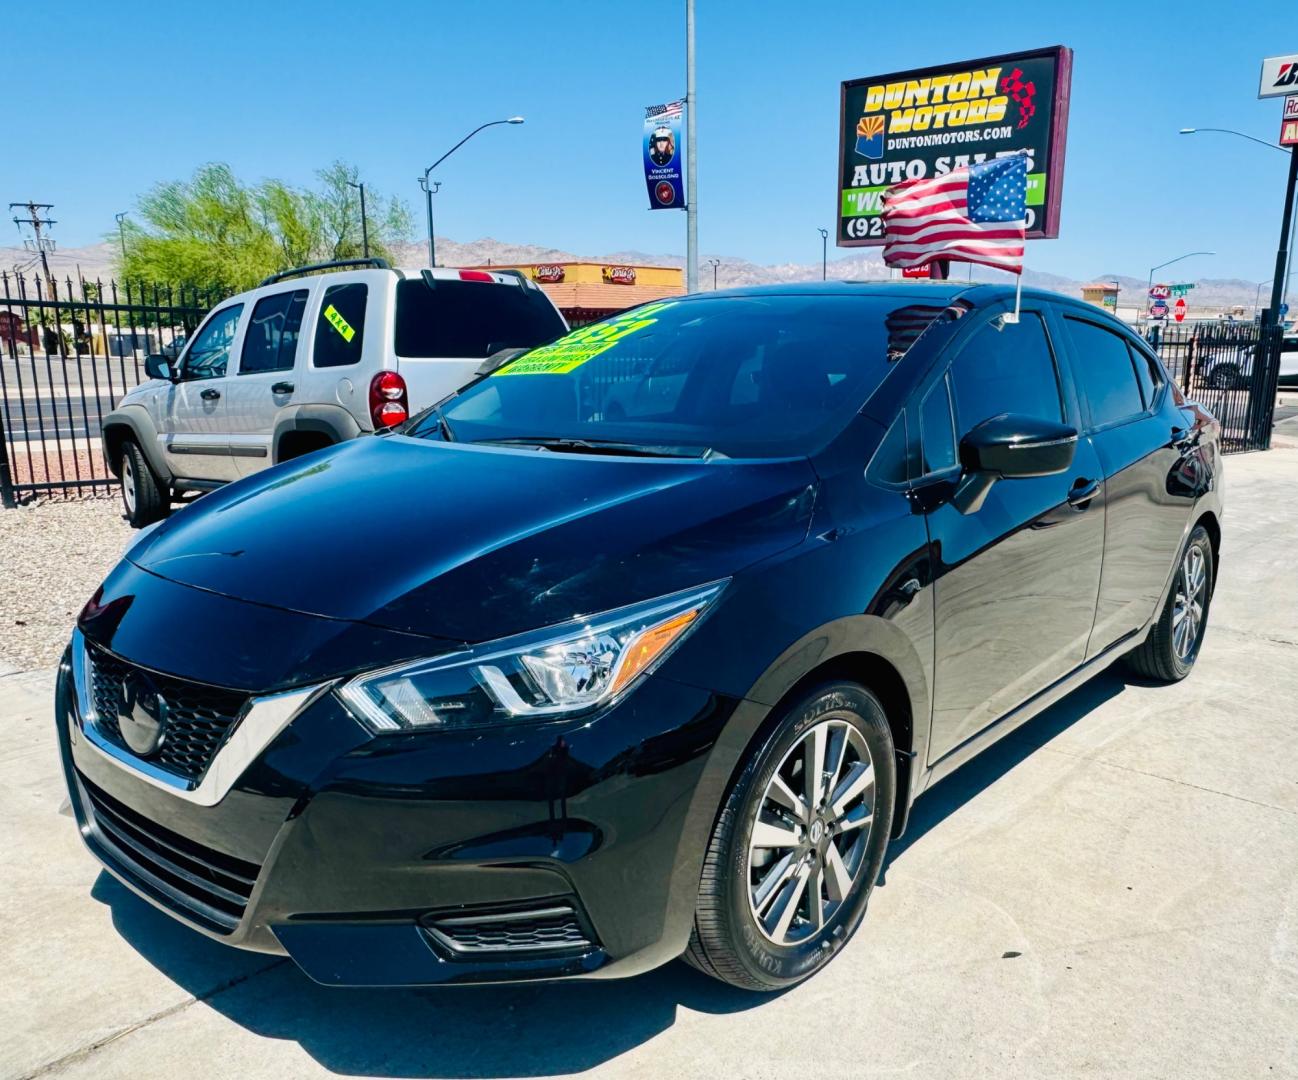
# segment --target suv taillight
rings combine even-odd
[[[408,399],[406,383],[399,373],[392,371],[381,371],[375,375],[371,381],[369,391],[369,404],[371,417],[376,430],[395,426],[404,422],[408,417]]]

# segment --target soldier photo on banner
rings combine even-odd
[[[684,102],[679,100],[665,104],[647,107],[645,111],[643,138],[643,155],[646,183],[651,209],[685,209],[687,204],[684,177],[685,146],[682,125]]]

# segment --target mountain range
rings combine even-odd
[[[626,250],[594,254],[576,253],[560,249],[484,238],[466,243],[443,238],[437,241],[438,264],[452,266],[573,261],[685,267],[684,256]],[[711,288],[713,272],[706,260],[718,259],[715,278],[718,288],[818,279],[822,270],[820,263],[759,264],[734,256],[704,254],[700,261],[700,287]],[[1187,299],[1193,315],[1209,315],[1241,306],[1250,315],[1256,303],[1266,304],[1270,286],[1259,290],[1258,283],[1239,279],[1199,278]],[[82,276],[89,280],[110,278],[117,250],[115,244],[104,242],[77,248],[58,248],[49,255],[51,271],[60,279]],[[1029,269],[1023,275],[1024,285],[1080,296],[1083,283],[1116,281],[1120,287],[1120,307],[1135,308],[1148,283],[1129,276],[1101,273],[1083,280]],[[830,278],[853,280],[882,280],[891,276],[877,249],[858,249],[858,253],[828,260],[826,271]],[[426,246],[422,241],[396,244],[396,262],[404,270],[426,265]],[[21,248],[0,247],[0,272],[26,266],[30,277],[34,254]],[[953,277],[976,281],[1007,281],[1009,274],[966,264],[954,267]],[[1298,307],[1297,281],[1288,296],[1291,308]],[[1185,279],[1168,277],[1161,280],[1171,282]]]

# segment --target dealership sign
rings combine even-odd
[[[1298,53],[1264,59],[1262,66],[1258,98],[1284,96],[1298,93]]]
[[[1021,152],[1028,156],[1027,238],[1058,236],[1072,61],[1071,49],[1057,47],[865,78],[841,84],[837,246],[881,245],[884,241],[883,194],[896,183],[947,173],[955,168]]]

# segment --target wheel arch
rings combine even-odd
[[[147,410],[140,405],[128,405],[113,411],[105,417],[101,426],[101,435],[103,455],[110,471],[119,479],[121,473],[120,460],[122,445],[129,438],[139,445],[146,460],[158,478],[165,484],[170,484],[173,478],[159,450],[157,429]]]
[[[877,616],[861,615],[839,619],[805,636],[772,662],[747,695],[716,751],[728,767],[715,810],[718,815],[750,756],[791,703],[817,684],[838,680],[857,682],[872,691],[880,700],[892,732],[897,758],[897,781],[892,834],[895,839],[904,830],[923,769],[931,712],[928,671],[908,637],[891,622]]]
[[[1191,530],[1192,533],[1194,527],[1203,526],[1209,537],[1212,551],[1212,586],[1215,592],[1220,563],[1221,531],[1220,521],[1215,513],[1211,510],[1205,510],[1197,518]]]
[[[277,464],[286,459],[281,451],[287,440],[290,446],[294,436],[306,435],[322,437],[331,445],[357,437],[363,431],[350,412],[341,406],[317,404],[311,404],[298,407],[277,420],[272,437],[272,463]]]

